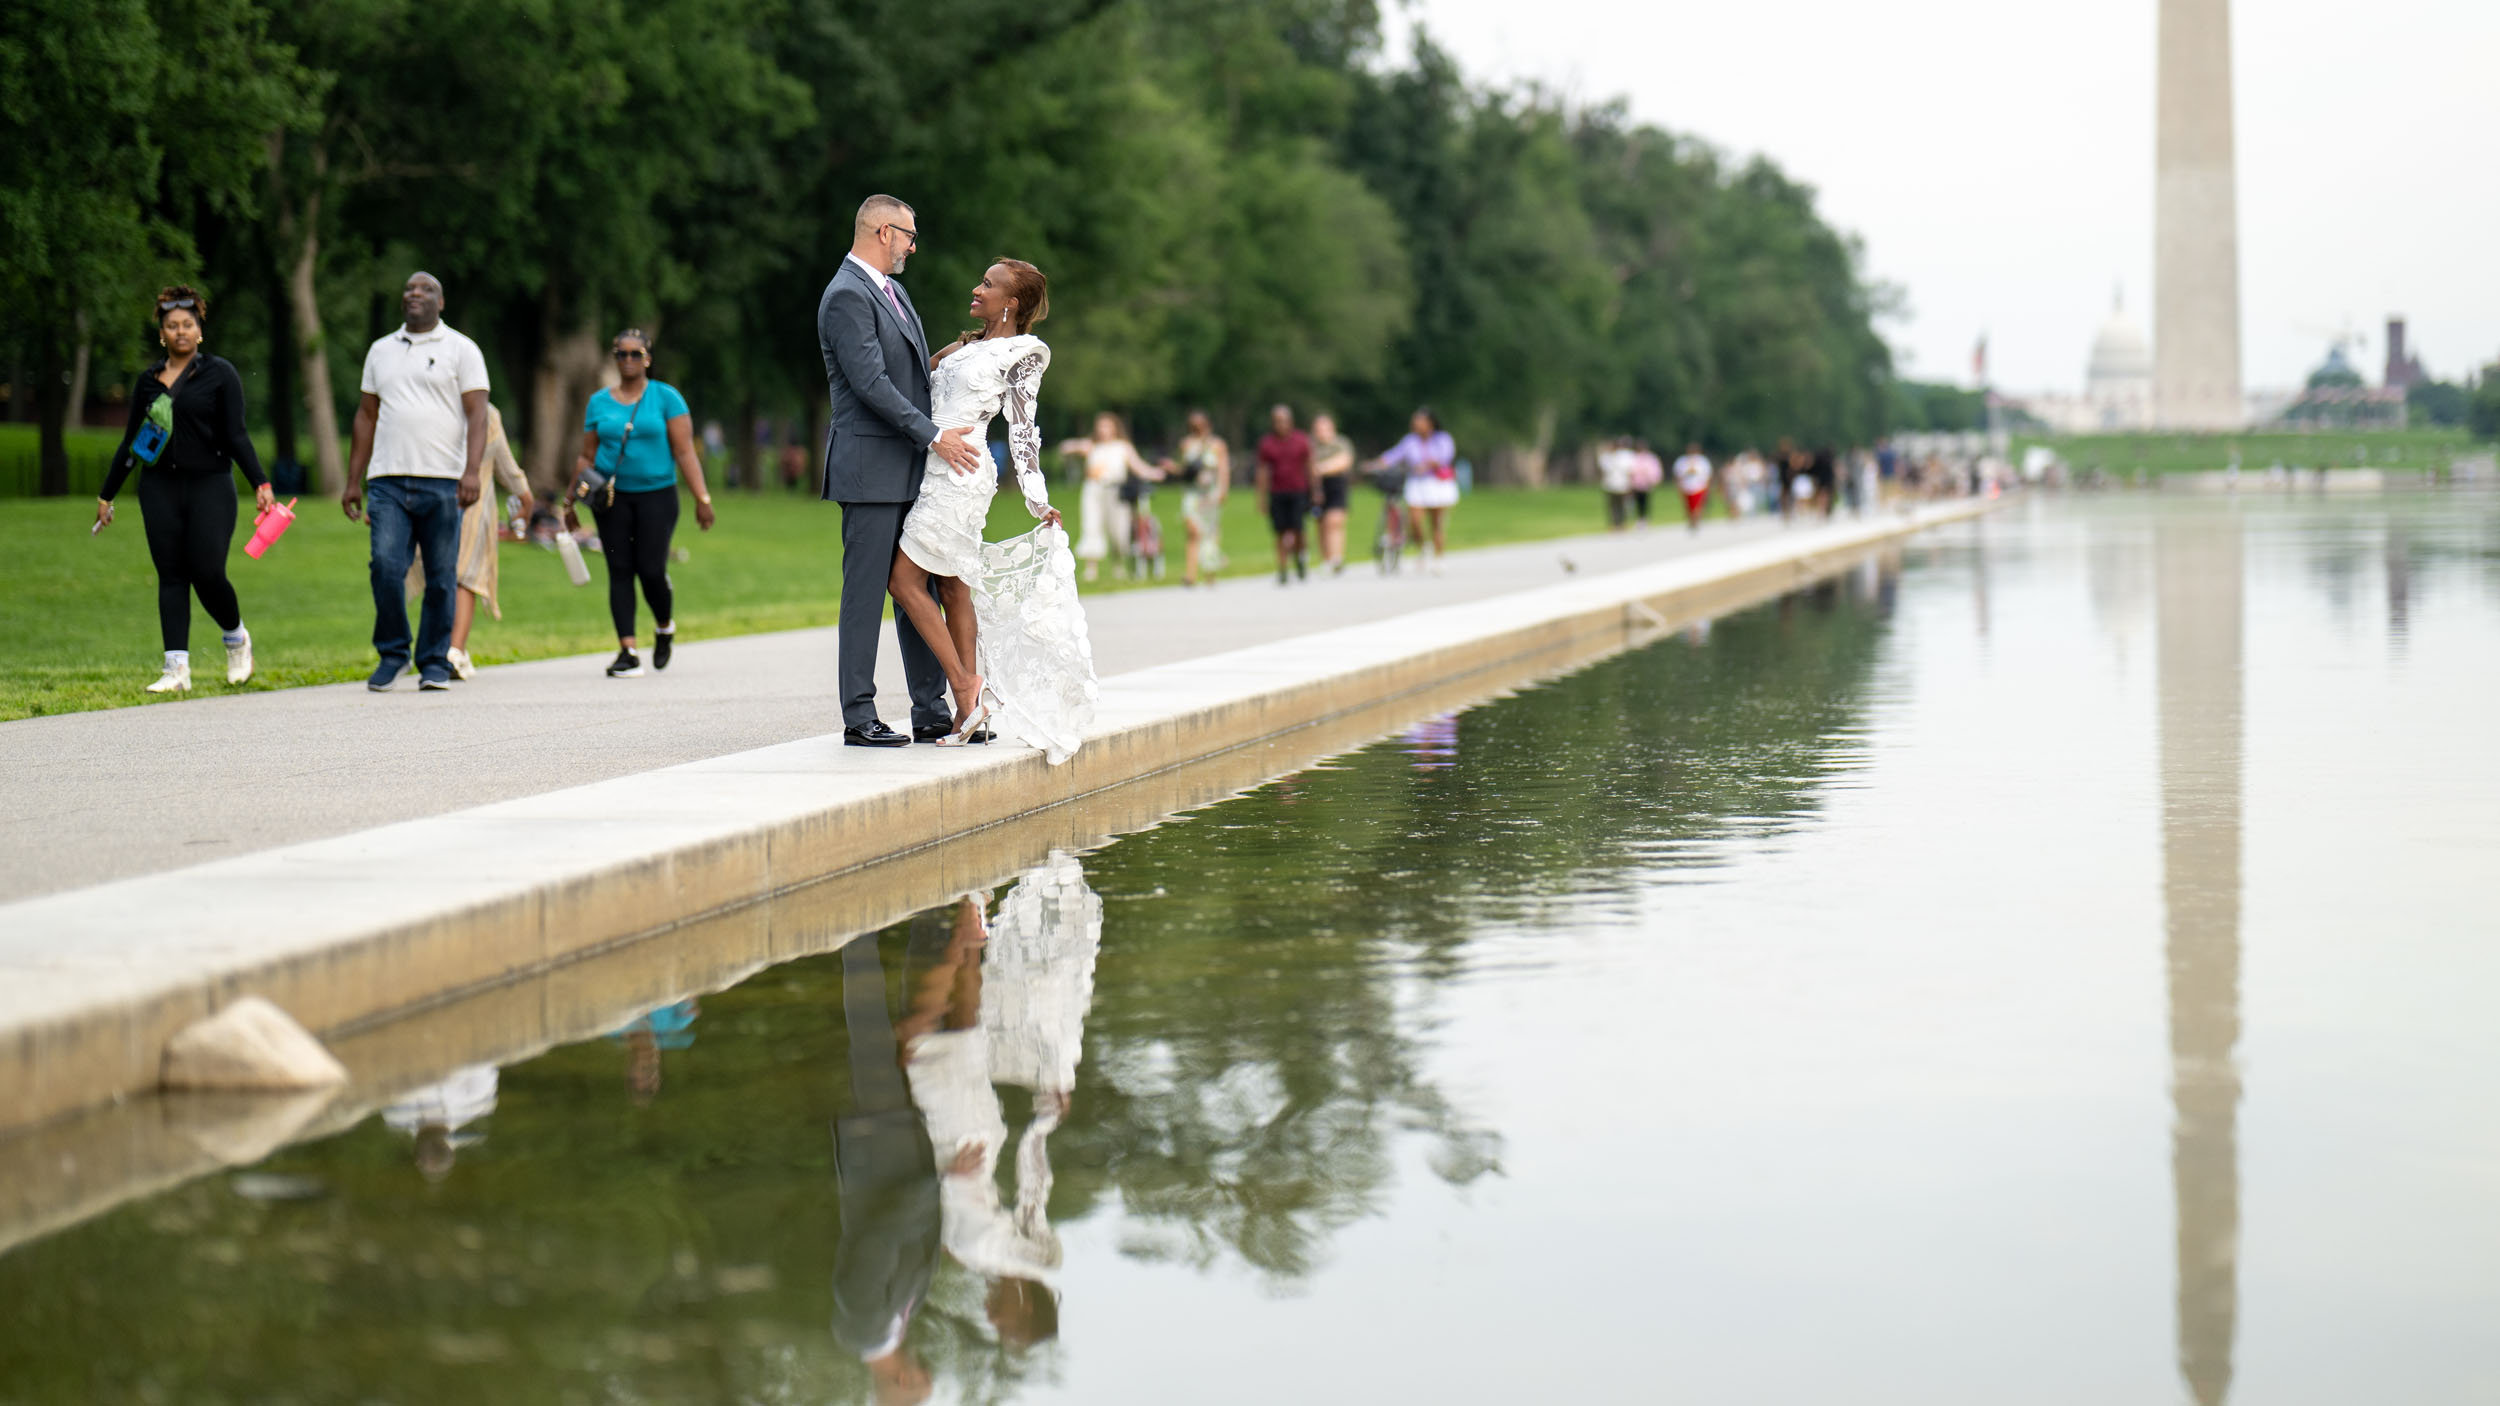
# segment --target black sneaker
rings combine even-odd
[[[654,669],[665,670],[670,663],[673,641],[673,631],[656,633],[651,663]]]
[[[610,678],[631,678],[644,676],[645,671],[640,660],[631,649],[622,649],[605,671]]]

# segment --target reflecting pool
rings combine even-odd
[[[2489,874],[2500,851],[2500,503],[2476,498],[2176,503],[2138,497],[2013,507],[1826,583],[1372,745],[1080,855],[1058,853],[886,932],[655,1008],[610,1035],[509,1066],[453,1069],[349,1130],[128,1204],[0,1256],[0,1402],[393,1402],[2322,1402],[2500,1400],[2499,927]]]

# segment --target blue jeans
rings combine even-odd
[[[449,671],[448,651],[453,617],[460,518],[457,480],[393,475],[370,479],[366,485],[366,510],[370,526],[370,569],[376,616],[373,643],[382,664],[404,669],[410,661],[410,633],[405,600],[405,580],[413,551],[422,557],[424,585],[415,660],[421,675],[445,676]]]

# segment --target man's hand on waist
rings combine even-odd
[[[931,450],[958,473],[969,474],[977,473],[986,457],[983,448],[969,438],[970,428],[960,427],[943,431],[930,446]]]

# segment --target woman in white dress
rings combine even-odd
[[[927,458],[921,494],[907,515],[889,584],[893,597],[937,658],[955,700],[954,730],[939,746],[981,741],[984,723],[1046,750],[1053,765],[1073,754],[1092,716],[1096,687],[1086,629],[1060,515],[1049,503],[1039,460],[1038,391],[1051,351],[1029,329],[1048,315],[1047,279],[1029,263],[1002,258],[987,269],[969,304],[981,324],[932,357],[932,418],[940,428],[971,427],[982,436],[1002,410],[1008,421],[1008,448],[1026,505],[1043,526],[1029,534],[993,545],[982,538],[998,477],[987,469],[960,475],[933,453]]]
[[[1105,410],[1096,415],[1091,439],[1066,441],[1060,451],[1082,455],[1085,466],[1079,504],[1079,534],[1074,554],[1083,563],[1084,581],[1095,581],[1101,561],[1115,548],[1126,557],[1133,548],[1134,511],[1120,490],[1131,477],[1153,480],[1162,476],[1135,448],[1119,415]]]

